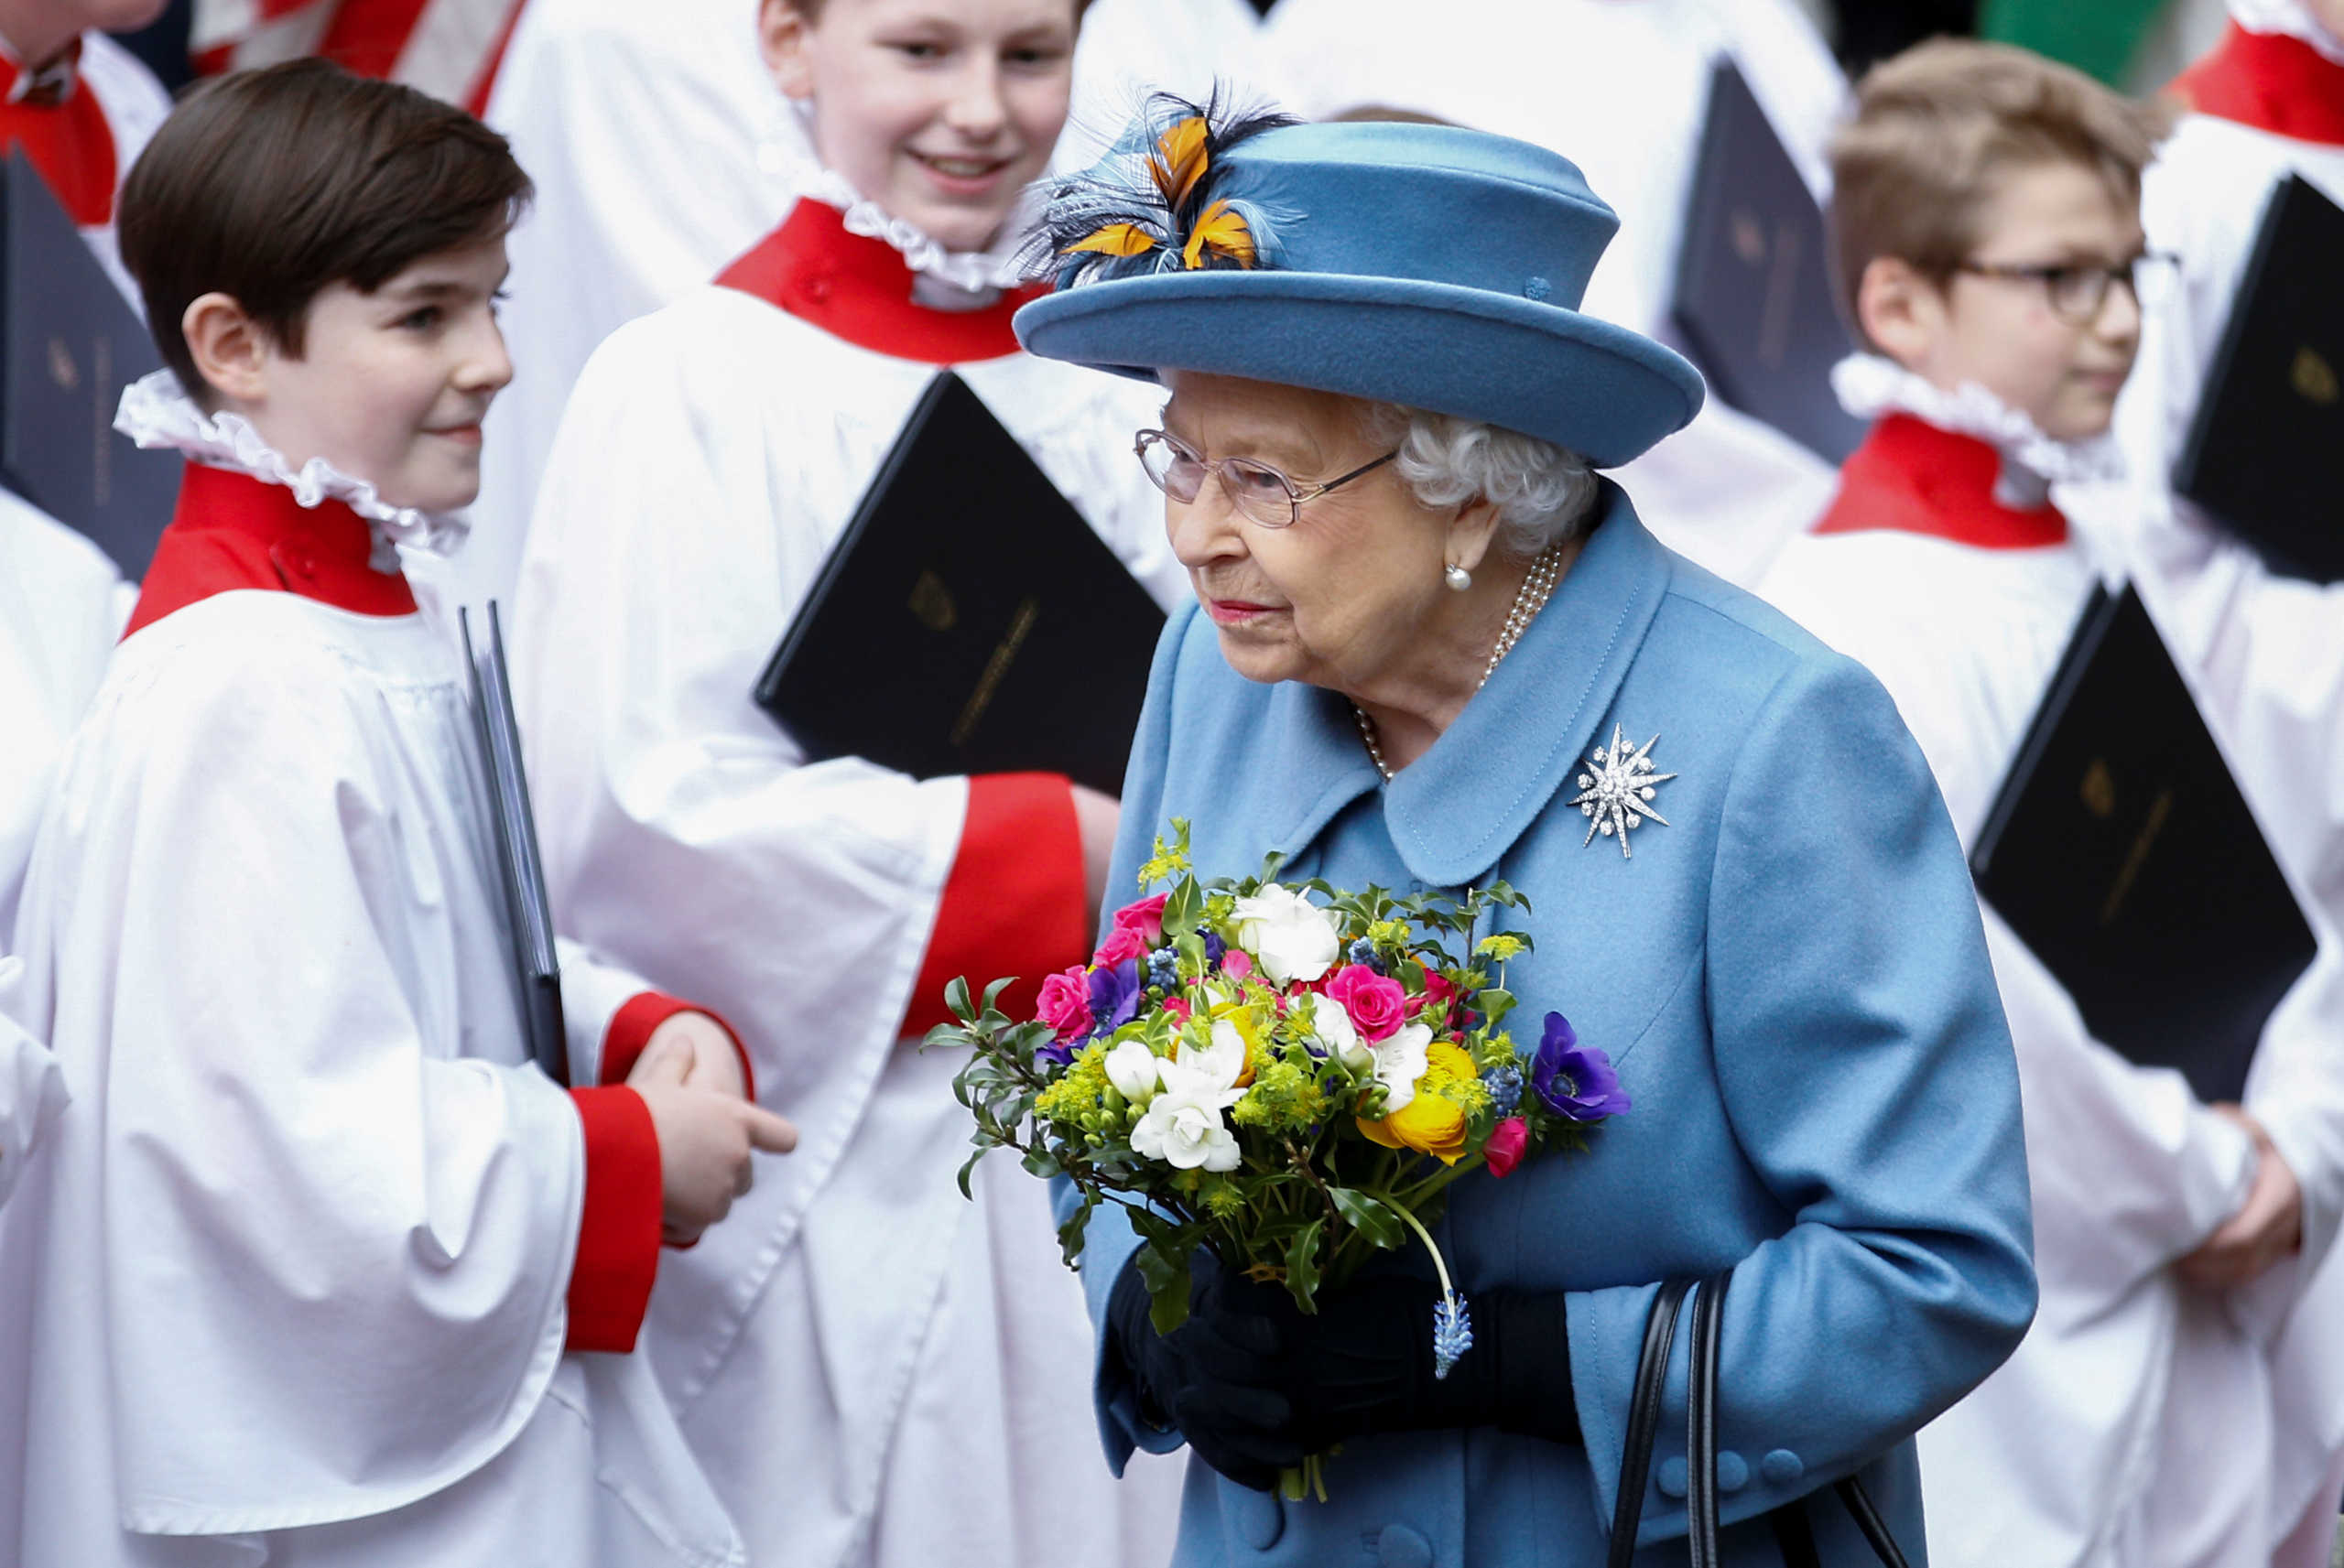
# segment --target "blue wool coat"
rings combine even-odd
[[[1553,1009],[1614,1061],[1633,1108],[1595,1132],[1592,1152],[1536,1159],[1501,1182],[1479,1173],[1457,1184],[1438,1237],[1465,1294],[1501,1287],[1566,1292],[1571,1373],[1583,1447],[1479,1429],[1357,1439],[1328,1464],[1329,1502],[1282,1503],[1190,1463],[1175,1565],[1587,1566],[1603,1562],[1643,1327],[1659,1280],[1733,1267],[1722,1332],[1720,1475],[1728,1563],[1779,1563],[1772,1531],[1755,1517],[1859,1469],[1913,1563],[1925,1553],[1913,1432],[1983,1378],[2017,1345],[2035,1304],[2016,1071],[1961,851],[1924,760],[1878,683],[1774,611],[1661,548],[1609,485],[1601,523],[1544,611],[1434,748],[1382,788],[1343,698],[1309,686],[1252,684],[1227,667],[1210,622],[1188,608],[1166,628],[1129,773],[1111,903],[1122,903],[1162,825],[1187,816],[1200,876],[1253,874],[1267,850],[1339,886],[1458,890],[1503,877],[1532,899],[1535,952],[1509,968],[1525,1028]],[[1568,802],[1616,725],[1667,773],[1628,858]],[[1638,1563],[1684,1561],[1686,1333],[1680,1324]],[[1097,1409],[1111,1464],[1180,1442],[1141,1419],[1120,1356],[1101,1356]],[[1081,1260],[1095,1322],[1134,1242],[1127,1225],[1102,1210]],[[1827,1563],[1874,1561],[1828,1490],[1807,1504]]]

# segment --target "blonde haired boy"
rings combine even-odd
[[[1965,841],[1978,830],[2098,575],[2094,557],[2050,496],[2053,484],[2116,471],[2109,421],[2137,349],[2148,258],[2137,215],[2139,180],[2164,118],[2061,67],[2004,46],[1935,41],[1881,65],[1860,84],[1856,112],[1834,145],[1834,243],[1848,310],[1871,351],[1843,363],[1834,379],[1850,410],[1876,420],[1820,523],[1779,558],[1760,591],[1883,678],[1931,762]],[[2091,1036],[2057,980],[1987,906],[1984,920],[2020,1063],[2042,1300],[2035,1324],[2012,1360],[1920,1435],[1932,1561],[1959,1568],[2244,1568],[2324,1561],[2335,1523],[2334,1444],[2285,1409],[2291,1383],[2328,1388],[2344,1364],[2344,1341],[2302,1297],[2335,1232],[2344,1093],[2328,1043],[2339,1010],[2335,958],[2326,956],[2273,1016],[2241,1107],[2200,1104],[2175,1072],[2137,1068]]]

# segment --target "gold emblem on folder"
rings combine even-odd
[[[933,570],[923,570],[914,586],[907,606],[911,614],[931,632],[942,633],[950,632],[958,622],[957,605],[948,587]]]
[[[1763,265],[1767,252],[1766,233],[1763,223],[1754,211],[1748,209],[1735,209],[1729,222],[1731,242],[1733,249],[1742,261],[1753,267]]]
[[[2104,820],[2113,816],[2117,803],[2114,780],[2104,760],[2095,758],[2082,779],[2079,792],[2083,805],[2093,816]]]
[[[51,336],[48,344],[49,371],[53,383],[60,391],[71,392],[77,390],[81,380],[79,369],[69,345],[62,337]]]
[[[2291,367],[2290,381],[2295,391],[2307,401],[2323,406],[2336,405],[2344,389],[2340,389],[2338,373],[2323,355],[2308,343],[2299,347]]]

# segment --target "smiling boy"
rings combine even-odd
[[[2137,213],[2140,178],[2164,120],[2065,68],[2003,46],[1938,41],[1882,64],[1861,83],[1855,114],[1835,143],[1834,238],[1846,308],[1872,352],[1841,364],[1834,379],[1850,409],[1876,421],[1817,529],[1785,550],[1760,591],[1881,677],[1927,756],[1965,844],[1977,833],[2098,576],[2093,557],[2051,498],[2052,484],[2117,472],[2109,423],[2141,340],[2141,289],[2152,270]],[[2288,1496],[2273,1479],[2276,1450],[2321,1441],[2287,1422],[2281,1384],[2293,1374],[2323,1388],[2338,1367],[2335,1332],[2284,1365],[2256,1323],[2293,1311],[2331,1237],[2336,1136],[2344,1124],[2331,1049],[2337,978],[2332,959],[2314,968],[2267,1028],[2243,1107],[2200,1104],[2176,1072],[2136,1067],[2087,1033],[2073,1000],[1989,906],[1984,923],[2020,1065],[2042,1304],[2013,1358],[1920,1435],[1933,1562],[2077,1568],[2267,1568],[2302,1518],[2301,1563],[2325,1563],[2334,1495]],[[2325,1474],[2332,1451],[2304,1466]]]
[[[501,140],[456,110],[314,60],[222,79],[194,94],[156,136],[125,188],[123,240],[168,369],[128,391],[119,424],[141,442],[188,455],[181,496],[107,680],[66,755],[25,886],[16,1019],[49,1039],[77,1098],[0,1225],[0,1559],[88,1568],[197,1568],[235,1560],[332,1566],[527,1562],[620,1565],[742,1562],[737,1534],[687,1454],[635,1344],[664,1240],[690,1242],[749,1184],[752,1150],[787,1150],[794,1130],[745,1099],[746,1071],[723,1025],[577,950],[563,964],[574,1089],[564,1093],[528,1060],[465,677],[407,586],[400,552],[451,549],[477,481],[481,414],[512,374],[494,319],[505,232],[528,187]]]
[[[1076,0],[765,0],[763,46],[777,86],[807,114],[825,166],[818,189],[716,282],[613,333],[585,369],[557,438],[522,565],[516,676],[556,914],[564,932],[722,1010],[748,1037],[769,1102],[805,1130],[806,1150],[747,1199],[727,1230],[663,1272],[648,1334],[669,1397],[758,1562],[1096,1565],[1119,1560],[1122,1520],[1155,1552],[1170,1530],[1169,1472],[1119,1487],[1092,1460],[1081,1292],[1056,1258],[1045,1185],[1009,1164],[977,1171],[972,1206],[953,1183],[967,1141],[947,1054],[916,1050],[953,976],[1025,975],[1027,1007],[1041,978],[1086,957],[1116,805],[1053,774],[914,778],[852,756],[813,761],[749,700],[759,674],[921,392],[947,366],[964,380],[1132,570],[1167,598],[1180,591],[1156,497],[1131,449],[1156,405],[1141,387],[1019,352],[1009,319],[1024,291],[1004,287],[1023,184],[1044,169],[1068,110]],[[970,517],[1013,562],[1029,551],[1015,518]]]

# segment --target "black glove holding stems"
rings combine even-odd
[[[1373,1273],[1318,1297],[1318,1313],[1303,1314],[1282,1287],[1245,1281],[1200,1253],[1194,1264],[1191,1319],[1170,1336],[1156,1336],[1148,1320],[1148,1294],[1134,1266],[1127,1264],[1110,1300],[1110,1328],[1140,1389],[1145,1411],[1180,1431],[1201,1458],[1225,1476],[1260,1490],[1274,1486],[1278,1470],[1351,1438],[1376,1433],[1486,1426],[1558,1442],[1578,1442],[1580,1433],[1571,1390],[1564,1296],[1560,1292],[1481,1292],[1470,1300],[1475,1342],[1443,1379],[1434,1377],[1432,1318],[1440,1292],[1431,1281],[1396,1272]]]

